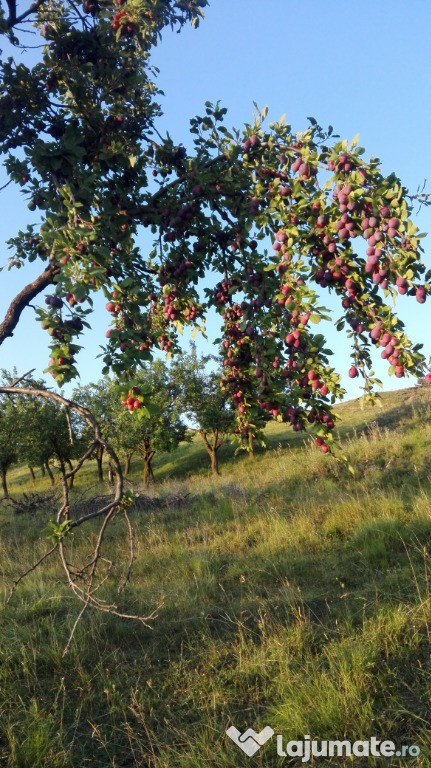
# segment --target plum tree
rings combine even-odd
[[[179,383],[163,361],[159,359],[149,364],[137,374],[133,382],[134,395],[121,401],[121,392],[124,388],[118,380],[106,377],[97,383],[81,387],[74,392],[74,400],[89,409],[97,419],[103,435],[110,443],[117,453],[125,458],[125,474],[129,474],[131,458],[136,453],[140,453],[144,461],[143,483],[146,487],[153,479],[152,460],[156,451],[168,452],[177,446],[180,441],[186,438],[186,427],[180,418]],[[103,453],[99,450],[96,455],[99,479],[103,479],[102,460]],[[150,396],[150,401],[145,405],[138,400],[138,392]],[[134,419],[130,417],[129,410],[135,411],[140,408]]]
[[[120,421],[122,410],[119,405],[118,392],[113,381],[106,377],[98,382],[82,386],[74,390],[73,395],[74,401],[87,408],[96,418],[103,434],[109,440],[116,451],[119,446],[118,440],[126,431]],[[96,461],[98,478],[101,483],[104,479],[103,468],[104,446],[98,445],[95,450],[93,457]],[[90,435],[91,429],[87,424],[86,431]],[[108,471],[110,466],[108,463]]]
[[[342,392],[337,374],[329,365],[323,336],[311,330],[326,313],[320,305],[319,287],[339,296],[343,315],[336,327],[346,326],[353,343],[353,364],[348,375],[362,375],[367,393],[373,385],[370,344],[384,346],[384,356],[396,377],[419,373],[423,362],[418,345],[413,346],[387,300],[407,292],[423,304],[430,288],[421,257],[420,235],[410,218],[412,199],[394,174],[384,178],[374,157],[367,161],[356,141],[331,140],[332,130],[324,131],[311,117],[308,129],[295,134],[283,119],[265,128],[266,110],[241,132],[228,130],[223,123],[226,109],[207,103],[204,116],[192,119],[193,153],[157,134],[158,92],[150,77],[149,54],[164,26],[198,21],[207,0],[153,0],[145,5],[129,0],[118,10],[112,2],[76,4],[58,0],[38,3],[18,18],[12,1],[1,25],[12,44],[19,45],[18,21],[32,18],[45,42],[39,63],[31,67],[10,57],[2,63],[0,145],[9,179],[21,185],[39,219],[11,239],[11,267],[38,259],[46,265],[40,276],[17,294],[0,326],[0,342],[12,334],[24,307],[49,285],[53,288],[36,315],[52,339],[49,370],[60,385],[75,376],[79,336],[88,324],[93,292],[103,290],[112,324],[106,333],[105,370],[127,378],[157,350],[178,351],[178,333],[185,324],[201,327],[207,307],[214,306],[221,315],[226,372],[221,385],[236,409],[239,434],[246,433],[260,408],[302,430],[308,422],[329,440],[330,405]],[[154,248],[142,254],[136,234],[141,223],[154,235]],[[197,281],[214,269],[221,274],[216,288],[200,294]],[[279,393],[289,388],[289,406]]]
[[[85,447],[83,439],[81,426],[70,413],[53,401],[40,401],[30,398],[15,400],[15,410],[17,421],[13,440],[17,448],[19,460],[25,462],[29,467],[38,466],[45,468],[53,485],[56,480],[49,464],[53,460],[58,463],[62,476],[66,471],[66,467],[73,469],[72,460],[79,456]],[[34,380],[26,380],[29,386],[40,388],[44,386],[44,381]],[[8,376],[10,385],[14,377]],[[70,481],[73,485],[73,474]]]
[[[202,330],[208,308],[215,308],[220,316],[225,371],[220,386],[236,412],[238,436],[252,439],[260,414],[287,422],[296,432],[310,426],[323,453],[330,452],[333,425],[332,404],[343,394],[338,373],[331,367],[324,336],[312,329],[328,314],[321,302],[324,289],[339,299],[341,315],[335,327],[346,330],[353,346],[350,375],[361,376],[366,396],[373,397],[372,346],[380,348],[395,377],[424,376],[424,361],[419,344],[412,344],[392,306],[396,296],[409,295],[423,305],[429,293],[431,273],[422,262],[421,235],[411,218],[414,201],[395,174],[383,175],[377,158],[367,158],[357,139],[343,141],[309,117],[306,129],[296,133],[284,118],[268,125],[266,108],[241,130],[229,130],[224,123],[226,108],[206,102],[204,114],[191,119],[192,149],[160,135],[156,125],[161,109],[149,57],[164,28],[199,22],[208,0],[123,0],[85,0],[81,7],[71,0],[39,0],[18,14],[15,0],[7,0],[8,14],[0,10],[0,30],[21,53],[2,60],[0,88],[0,150],[8,179],[21,187],[31,212],[29,225],[9,240],[11,268],[38,261],[43,271],[14,297],[0,325],[0,344],[12,336],[24,309],[46,290],[45,304],[36,309],[38,320],[49,335],[51,354],[48,369],[59,386],[76,376],[80,336],[89,325],[93,294],[103,291],[111,324],[105,336],[104,370],[130,381],[126,407],[140,419],[149,395],[132,384],[135,370],[149,361],[154,351],[179,352],[178,335],[185,325]],[[22,22],[33,22],[44,43],[37,64],[21,55]],[[216,287],[199,291],[200,280],[215,272],[219,276]],[[145,227],[153,246],[140,247],[140,226]]]
[[[16,461],[27,464],[31,469],[36,466],[43,467],[47,472],[53,485],[55,479],[50,466],[51,459],[57,461],[61,471],[64,475],[66,465],[72,470],[71,461],[83,447],[79,434],[79,429],[74,429],[73,418],[53,401],[38,401],[34,399],[16,399],[10,397],[0,400],[0,432],[1,436],[0,469],[4,495],[8,498],[6,475],[10,465]],[[1,371],[1,384],[7,387],[12,386],[17,377],[16,372]],[[27,380],[30,387],[39,388],[44,386],[43,382],[33,379]]]
[[[188,440],[187,428],[182,419],[182,411],[178,397],[179,393],[179,385],[163,360],[158,359],[147,365],[135,376],[132,385],[132,395],[122,400],[122,405],[135,412],[131,425],[129,420],[129,427],[123,422],[120,428],[124,434],[120,437],[120,441],[127,446],[129,450],[137,450],[142,457],[144,463],[143,474],[143,485],[147,488],[154,479],[152,467],[152,461],[156,452],[169,452],[176,448],[181,441]],[[141,396],[143,392],[150,400],[145,404],[141,403]]]

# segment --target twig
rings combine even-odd
[[[66,645],[63,651],[62,655],[63,659],[69,651],[71,643],[73,639],[76,629],[84,613],[88,606],[88,600],[83,606],[76,619],[73,626],[71,631]]]
[[[32,373],[35,371],[35,368],[33,368],[23,375],[17,379],[9,386],[14,387],[26,378]]]
[[[6,600],[6,604],[8,604],[19,583],[28,575],[32,572],[57,549],[58,545],[58,541],[56,544],[37,561],[14,581],[8,597]]]
[[[74,476],[79,470],[82,466],[85,461],[90,457],[93,452],[95,447],[97,446],[97,442],[94,441],[84,455],[79,459],[73,469],[66,473],[65,478],[67,480]]]

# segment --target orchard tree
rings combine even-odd
[[[81,436],[81,426],[72,415],[55,402],[49,400],[43,401],[32,399],[14,398],[10,395],[2,400],[2,412],[5,417],[2,432],[2,448],[4,456],[8,454],[17,456],[17,461],[28,464],[33,479],[35,479],[33,467],[38,466],[48,473],[52,485],[56,481],[49,463],[54,460],[59,463],[62,474],[64,475],[66,465],[72,470],[72,459],[79,454],[83,446]],[[17,378],[16,371],[10,372],[2,370],[2,383],[7,387],[12,387]],[[44,386],[43,381],[26,378],[30,387],[39,388]]]
[[[144,463],[143,476],[143,483],[146,488],[154,479],[152,467],[152,461],[156,452],[164,453],[169,452],[178,446],[180,442],[188,439],[187,428],[181,418],[182,411],[179,399],[179,385],[163,360],[156,359],[136,376],[126,398],[121,402],[128,412],[128,422],[121,421],[121,431],[125,433],[120,439],[132,449],[137,450],[142,457]],[[146,404],[142,402],[142,394],[149,397],[151,401]]]
[[[137,452],[140,438],[140,421],[131,418],[128,409],[124,408],[120,401],[120,386],[118,381],[106,376],[98,382],[82,386],[74,391],[74,400],[89,409],[97,419],[103,434],[117,452],[125,457],[124,475],[129,474],[132,456]],[[103,482],[103,459],[104,449],[100,445],[95,453],[97,463],[99,480]]]
[[[341,140],[310,117],[304,131],[294,131],[285,118],[267,125],[265,109],[241,130],[230,130],[224,123],[226,109],[208,102],[203,115],[191,119],[192,146],[187,147],[158,132],[159,96],[149,58],[164,28],[198,23],[207,0],[84,0],[82,7],[69,0],[39,0],[18,13],[15,0],[7,0],[7,11],[1,10],[0,27],[13,54],[2,60],[0,90],[0,149],[9,181],[20,185],[30,207],[29,224],[9,240],[11,269],[37,261],[43,271],[17,293],[0,324],[0,343],[12,336],[23,311],[45,292],[45,306],[36,309],[38,320],[49,335],[51,352],[48,369],[59,386],[76,375],[81,333],[88,327],[93,294],[102,290],[111,322],[103,354],[105,370],[130,382],[128,398],[145,405],[148,395],[133,384],[134,371],[150,360],[154,349],[172,353],[179,351],[178,335],[185,324],[202,329],[207,308],[214,307],[220,316],[226,372],[220,384],[236,411],[238,434],[243,437],[262,410],[298,430],[310,426],[322,451],[330,452],[333,402],[342,395],[339,374],[331,367],[323,335],[312,330],[326,314],[320,295],[326,290],[339,300],[338,330],[346,329],[352,344],[352,361],[345,364],[352,378],[361,377],[367,398],[373,394],[372,350],[376,346],[396,377],[425,375],[420,345],[412,344],[393,308],[395,297],[407,295],[423,305],[429,293],[431,275],[422,262],[421,234],[411,219],[415,196],[410,196],[395,174],[382,175],[378,158],[368,158],[356,139]],[[37,64],[26,58],[22,25],[32,21],[44,42]],[[199,290],[199,281],[215,272],[219,277],[215,289]],[[138,227],[145,226],[153,247],[140,247]]]
[[[18,459],[18,453],[16,441],[17,417],[15,408],[11,399],[4,397],[0,398],[0,476],[4,498],[9,499],[9,492],[7,482],[7,474],[10,468]]]
[[[221,372],[208,370],[208,365],[213,358],[209,356],[199,356],[195,344],[192,344],[190,353],[181,355],[174,362],[172,368],[172,375],[180,391],[178,401],[181,407],[195,426],[210,457],[212,473],[216,476],[220,475],[218,461],[218,451],[235,427],[235,412],[227,402],[226,395],[220,388]]]
[[[119,406],[118,393],[113,386],[112,381],[106,377],[96,383],[91,383],[74,390],[73,395],[75,401],[86,408],[94,415],[98,422],[104,435],[114,444],[116,433],[116,419],[120,410]],[[97,464],[98,481],[102,482],[104,478],[103,473],[103,463],[104,449],[103,445],[98,445],[94,453],[94,457]],[[87,424],[86,429],[89,434],[91,433],[91,427]]]
[[[50,466],[51,461],[57,461],[64,476],[66,466],[72,469],[72,460],[79,452],[81,442],[79,433],[72,428],[72,423],[65,410],[61,408],[55,403],[49,401],[43,402],[32,399],[26,399],[18,404],[21,420],[21,426],[19,438],[19,451],[20,459],[24,461],[30,466],[38,466],[45,467],[52,485],[55,479]],[[32,382],[32,386],[38,386],[37,382]]]
[[[83,445],[81,431],[82,427],[70,413],[53,401],[42,401],[30,398],[14,400],[17,419],[17,425],[15,437],[20,461],[24,462],[31,468],[38,466],[45,469],[53,486],[55,478],[50,465],[52,461],[58,462],[62,476],[66,471],[66,467],[73,469],[72,459],[79,456]],[[39,389],[44,386],[43,381],[31,380],[28,385]]]

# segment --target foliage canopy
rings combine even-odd
[[[202,330],[207,309],[214,306],[221,318],[226,373],[220,384],[237,411],[238,431],[243,437],[255,429],[262,412],[290,423],[296,431],[314,423],[321,449],[327,451],[333,422],[331,406],[342,393],[338,374],[330,365],[324,337],[314,327],[328,314],[321,302],[322,288],[338,296],[342,310],[337,329],[346,328],[353,345],[352,377],[363,376],[367,394],[376,382],[372,369],[371,345],[379,345],[396,377],[423,372],[420,345],[412,345],[392,307],[394,295],[407,293],[423,303],[428,295],[430,274],[421,261],[421,236],[411,219],[413,199],[395,175],[382,176],[377,158],[366,159],[356,136],[350,143],[321,128],[312,117],[303,132],[294,132],[285,119],[266,125],[266,109],[241,131],[229,130],[224,123],[226,109],[207,101],[204,115],[191,119],[192,150],[158,133],[159,95],[149,57],[164,28],[199,22],[207,0],[85,0],[81,7],[68,0],[40,0],[18,16],[14,0],[8,1],[9,14],[1,13],[1,29],[18,51],[21,47],[21,25],[32,20],[45,41],[39,61],[34,66],[10,56],[1,62],[0,103],[0,148],[10,180],[22,186],[32,215],[28,227],[10,240],[12,268],[37,260],[44,271],[17,295],[0,326],[0,343],[12,333],[24,308],[40,293],[50,287],[45,307],[37,309],[38,319],[50,335],[51,358],[48,369],[60,385],[76,376],[80,336],[88,322],[94,292],[104,291],[112,323],[107,333],[103,368],[127,380],[160,349],[171,354],[179,349],[178,335],[186,324]],[[139,247],[139,226],[146,227],[154,242],[150,251]],[[215,290],[201,285],[214,271],[220,278]]]

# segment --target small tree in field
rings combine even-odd
[[[1,418],[0,433],[0,449],[1,453],[0,468],[5,496],[7,496],[6,472],[14,461],[28,464],[34,480],[34,466],[41,466],[48,474],[53,485],[55,481],[50,465],[51,460],[57,460],[64,475],[66,465],[72,467],[71,460],[82,447],[79,437],[79,430],[74,434],[72,420],[55,402],[46,401],[42,402],[32,399],[24,400],[10,396],[1,398],[0,407]],[[11,386],[17,376],[2,370],[2,381],[7,386]],[[31,380],[30,384],[34,387],[43,386],[43,382]]]
[[[221,391],[220,384],[221,375],[207,370],[211,356],[198,356],[196,347],[193,343],[191,353],[182,355],[174,363],[172,367],[172,375],[179,388],[179,394],[178,403],[196,427],[210,458],[212,472],[214,476],[219,476],[218,452],[228,436],[235,429],[235,413],[227,402],[226,394]]]
[[[98,421],[104,435],[114,443],[117,432],[117,419],[120,410],[118,399],[118,393],[111,380],[106,377],[96,383],[92,383],[81,387],[75,390],[73,394],[74,400],[90,410]],[[104,446],[98,445],[93,454],[97,464],[98,481],[102,482],[104,478],[103,471]],[[90,433],[90,428],[87,424],[86,431]]]
[[[161,360],[157,360],[140,372],[134,380],[134,388],[150,396],[150,401],[145,406],[133,395],[120,403],[121,384],[114,379],[104,378],[96,384],[91,384],[81,388],[74,393],[76,401],[87,407],[96,417],[101,425],[102,433],[110,442],[117,452],[125,457],[125,474],[129,474],[131,458],[136,452],[141,455],[144,463],[143,483],[146,488],[154,478],[152,467],[152,460],[156,452],[169,452],[186,438],[187,429],[181,420],[177,399],[178,388],[174,382],[165,363]],[[99,479],[103,479],[100,452],[100,447],[97,455]]]
[[[31,399],[27,399],[16,404],[20,427],[15,436],[18,448],[20,461],[24,462],[30,467],[39,466],[45,468],[52,484],[56,482],[49,463],[54,460],[59,463],[62,474],[65,475],[66,467],[72,468],[72,459],[79,454],[82,442],[79,428],[73,429],[72,421],[69,414],[69,419],[64,409],[53,402],[42,402]],[[32,382],[32,386],[43,386],[42,382]]]
[[[97,419],[104,435],[119,454],[124,456],[125,460],[124,474],[129,474],[132,456],[138,452],[138,446],[141,441],[143,428],[141,420],[149,417],[150,411],[142,410],[141,419],[132,419],[129,411],[124,408],[120,401],[120,386],[118,381],[105,377],[98,382],[81,387],[74,392],[74,399],[89,409]],[[99,480],[103,481],[103,448],[99,446],[95,455],[97,462]],[[141,390],[144,386],[142,373],[139,379]],[[159,410],[152,407],[153,415]]]
[[[7,482],[7,474],[10,468],[18,459],[18,452],[16,440],[17,420],[17,416],[16,411],[12,402],[5,398],[0,399],[0,474],[3,493],[5,498],[9,498],[9,492]]]
[[[165,363],[161,360],[156,360],[138,375],[133,382],[132,393],[123,403],[129,409],[128,421],[122,421],[121,426],[124,431],[124,440],[129,446],[129,451],[134,445],[144,461],[143,483],[146,488],[154,478],[152,467],[152,461],[156,452],[161,453],[169,452],[176,448],[181,441],[187,439],[187,428],[181,419],[181,411],[178,400],[179,388]],[[151,394],[151,401],[145,407],[133,392],[135,390]]]

